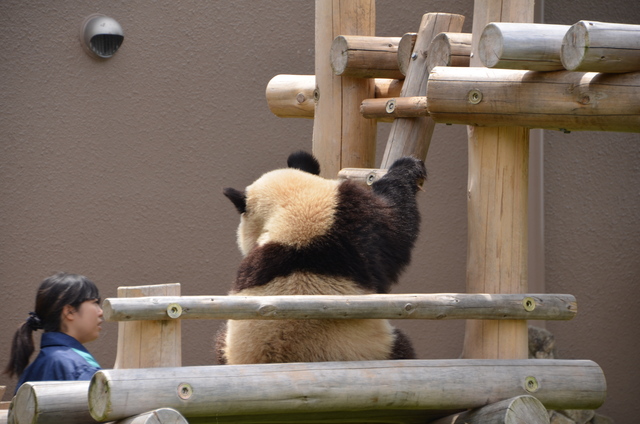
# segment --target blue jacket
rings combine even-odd
[[[33,381],[86,380],[90,380],[95,372],[102,368],[83,345],[74,338],[66,334],[58,332],[47,332],[42,335],[40,352],[33,363],[28,366],[22,374],[16,387],[16,391],[24,382]]]

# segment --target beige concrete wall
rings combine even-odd
[[[621,423],[635,422],[640,413],[640,406],[634,399],[634,383],[640,376],[636,353],[640,348],[640,319],[635,307],[635,300],[640,294],[640,145],[640,134],[577,132],[569,134],[545,130],[545,240],[546,292],[573,293],[578,299],[578,316],[570,322],[549,322],[546,327],[555,334],[560,357],[566,359],[591,359],[600,364],[607,378],[608,396],[602,411]],[[640,3],[617,0],[609,2],[589,0],[583,2],[545,1],[545,23],[570,24],[582,19],[635,24],[640,24]]]
[[[182,283],[183,294],[226,294],[241,256],[235,245],[236,212],[220,191],[227,186],[244,187],[264,172],[283,165],[290,150],[311,148],[312,120],[282,120],[270,114],[264,99],[264,89],[272,76],[282,73],[313,74],[314,10],[313,1],[176,1],[144,2],[108,1],[80,2],[3,0],[0,4],[0,281],[4,318],[0,331],[0,360],[5,364],[11,334],[33,308],[35,289],[43,278],[59,270],[83,273],[99,284],[104,297],[116,296],[116,286],[176,282]],[[562,357],[595,359],[604,369],[609,381],[609,397],[602,411],[625,423],[640,412],[632,398],[638,373],[636,363],[638,317],[633,313],[640,277],[639,134],[558,133],[545,131],[546,291],[576,294],[581,310],[575,321],[547,324],[556,334]],[[431,177],[419,201],[424,221],[413,263],[395,292],[464,292],[466,252],[466,128],[437,126],[427,161]],[[422,14],[431,10],[467,15],[466,31],[471,29],[472,1],[377,1],[377,34],[395,36],[417,29]],[[545,21],[570,24],[582,18],[640,23],[640,11],[623,0],[575,2],[565,0],[546,3]],[[461,353],[464,322],[406,322],[396,323],[409,331],[421,358],[455,358]],[[126,38],[120,51],[108,61],[97,61],[84,54],[77,37],[82,19],[96,11],[116,18],[124,28]],[[184,322],[183,327],[183,365],[213,364],[212,339],[219,322]],[[87,346],[106,368],[115,360],[116,324],[106,324],[101,339]],[[380,125],[379,158],[389,125]],[[14,381],[1,375],[0,382],[13,390]]]

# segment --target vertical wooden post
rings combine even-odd
[[[469,126],[468,130],[469,142],[467,286],[467,293],[522,293],[527,291],[527,215],[529,130],[519,127],[491,128]],[[463,354],[463,358],[504,359],[526,359],[528,352],[527,321],[492,321],[468,320],[466,326]],[[479,38],[486,24],[493,22],[534,22],[534,0],[474,0],[474,13],[471,66],[482,66],[477,53]]]
[[[337,35],[356,35],[371,36],[375,35],[375,0],[316,0],[315,13],[315,48],[316,102],[313,135],[313,152],[320,162],[322,175],[334,179],[342,168],[349,167],[372,168],[375,162],[375,155],[377,124],[375,120],[363,118],[358,111],[362,100],[374,97],[375,88],[373,79],[367,79],[335,76],[331,67],[330,56],[331,44]]]
[[[164,320],[160,321],[134,321],[118,323],[118,338],[116,359],[113,369],[163,367],[178,367],[182,366],[181,357],[181,325],[180,320]],[[118,297],[169,296],[180,296],[180,284],[166,284],[143,286],[118,287]]]

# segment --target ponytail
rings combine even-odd
[[[33,327],[30,323],[31,316],[26,322],[22,323],[15,333],[12,341],[11,348],[10,359],[4,371],[10,377],[21,375],[25,368],[27,367],[29,360],[35,349],[33,337]]]

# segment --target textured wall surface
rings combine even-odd
[[[312,120],[278,119],[269,112],[263,93],[269,80],[278,73],[311,74],[314,68],[314,6],[312,1],[177,1],[135,2],[117,1],[76,2],[3,0],[0,4],[0,247],[0,287],[5,317],[0,328],[0,360],[6,364],[10,337],[32,308],[36,288],[42,279],[60,269],[87,275],[98,284],[104,297],[115,297],[117,286],[179,282],[185,295],[226,294],[241,256],[234,242],[238,214],[221,192],[224,186],[244,187],[266,171],[283,166],[289,151],[311,148]],[[561,357],[594,359],[605,369],[610,391],[602,411],[622,422],[630,422],[640,411],[630,400],[639,375],[636,363],[638,317],[633,312],[640,279],[640,134],[571,133],[545,132],[546,291],[576,294],[581,312],[574,321],[547,324],[556,335]],[[465,290],[467,129],[461,126],[437,126],[426,163],[431,174],[419,201],[424,220],[413,263],[394,292],[460,292]],[[465,31],[471,31],[472,1],[377,1],[377,35],[394,36],[417,30],[423,12],[448,12],[466,15]],[[640,7],[621,0],[577,2],[565,0],[545,3],[546,22],[571,24],[582,18],[640,23]],[[464,322],[402,322],[395,323],[410,334],[421,358],[456,358],[461,353]],[[126,36],[121,50],[110,60],[93,60],[80,48],[79,31],[83,18],[98,11],[120,21]],[[219,322],[183,322],[183,365],[213,364],[212,340]],[[87,346],[105,368],[114,364],[117,325],[106,322],[101,339]],[[380,124],[378,153],[381,157],[389,126]],[[0,375],[0,382],[12,392],[15,381]]]
[[[640,377],[640,368],[634,358],[640,347],[638,333],[640,318],[636,311],[634,299],[640,295],[640,134],[606,133],[589,132],[565,134],[553,131],[545,131],[545,279],[547,292],[575,294],[579,312],[574,320],[567,322],[549,322],[546,327],[555,335],[558,348],[558,357],[566,359],[592,359],[601,366],[607,379],[607,400],[600,410],[620,423],[634,423],[640,413],[640,404],[633,400],[634,384]],[[583,20],[640,24],[640,4],[617,0],[610,2],[588,0],[583,2],[545,1],[545,23],[570,24]]]

